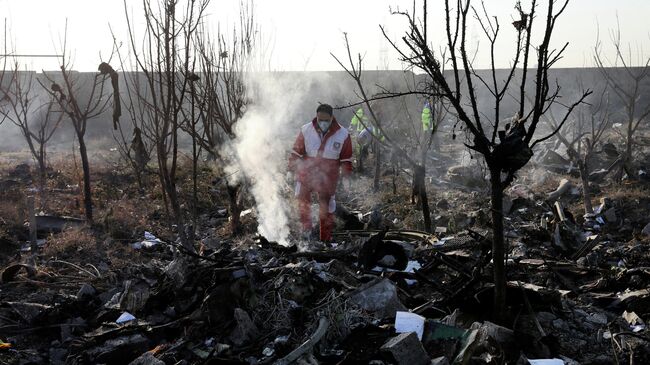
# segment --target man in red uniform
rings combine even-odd
[[[336,208],[335,194],[341,168],[343,177],[348,178],[352,171],[352,145],[350,136],[347,129],[341,127],[333,116],[332,106],[325,104],[320,104],[317,109],[317,116],[309,123],[302,126],[294,145],[289,161],[289,170],[293,172],[296,180],[296,195],[299,201],[299,209],[303,232],[307,237],[312,229],[310,209],[312,193],[317,193],[319,202],[320,239],[324,242],[330,242],[332,238],[332,229],[334,225],[333,214]]]

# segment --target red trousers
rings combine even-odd
[[[311,213],[311,207],[312,193],[318,194],[319,208],[320,241],[329,242],[332,238],[332,230],[334,226],[333,214],[335,210],[336,206],[333,194],[322,192],[317,192],[305,185],[298,185],[296,193],[298,199],[300,218],[304,232],[311,232],[312,228]]]

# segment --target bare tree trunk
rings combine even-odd
[[[505,261],[505,245],[503,215],[503,189],[501,181],[501,169],[498,167],[490,166],[492,228],[493,238],[492,255],[493,261],[494,295],[494,318],[498,321],[503,321],[505,316],[506,290]]]
[[[83,136],[78,134],[79,150],[82,162],[83,175],[84,189],[84,198],[85,216],[87,221],[92,224],[93,222],[92,199],[90,181],[90,171],[89,162],[87,154],[87,150]]]
[[[190,85],[191,89],[191,117],[192,139],[192,171],[193,193],[192,222],[191,240],[194,240],[197,227],[197,223],[198,187],[198,161],[199,157],[197,153],[196,121],[195,108],[195,97],[196,93],[193,81]]]
[[[166,193],[171,209],[173,219],[178,228],[178,232],[181,243],[185,249],[191,252],[195,252],[193,241],[187,235],[185,231],[183,212],[180,203],[176,186],[175,179],[169,170],[166,161],[161,168],[162,181],[164,182],[163,189]]]
[[[392,185],[393,195],[397,195],[397,187],[396,183],[397,175],[397,168],[394,164],[392,168],[393,169],[392,174]]]
[[[179,236],[184,247],[190,251],[194,252],[193,244],[189,241],[187,235],[185,234],[184,219],[176,187],[175,177],[172,171],[171,173],[166,161],[161,160],[160,172],[161,180],[163,184],[163,189],[168,200],[174,222],[178,227]]]
[[[235,185],[227,184],[227,188],[229,199],[229,206],[231,221],[231,230],[233,235],[241,232],[240,216],[241,210],[238,199],[239,191],[241,187],[239,184]]]
[[[593,214],[593,209],[591,201],[591,193],[590,189],[588,168],[585,161],[578,161],[578,167],[582,183],[583,189],[583,196],[585,212],[587,214]]]
[[[170,205],[168,195],[167,182],[163,173],[162,174],[162,169],[167,165],[161,161],[160,152],[160,146],[157,146],[158,151],[157,155],[158,161],[158,175],[161,186],[161,190],[166,216],[171,219]]]
[[[46,190],[47,180],[47,174],[45,157],[42,152],[37,160],[39,167],[39,177],[40,205],[41,209],[45,209],[47,202],[47,194]]]
[[[37,238],[37,230],[35,212],[35,200],[33,196],[29,196],[27,199],[29,218],[30,227],[29,231],[31,252],[31,256],[34,261],[35,259],[38,249]]]
[[[633,141],[634,133],[632,129],[632,119],[629,124],[627,136],[625,156],[624,158],[623,169],[628,175],[628,178],[634,179],[635,175],[633,166],[632,155]]]
[[[190,242],[187,242],[188,237],[185,235],[183,214],[180,205],[177,192],[175,188],[175,184],[170,187],[169,194],[171,205],[175,220],[178,226],[179,236],[180,234],[181,241],[189,250],[192,246]]]
[[[44,196],[45,193],[47,176],[47,172],[46,172],[44,167],[39,167],[39,180],[40,190]],[[41,163],[39,160],[39,165],[41,165]]]
[[[415,188],[418,198],[418,205],[420,205],[422,209],[424,224],[424,228],[426,232],[432,232],[432,227],[430,213],[427,194],[426,190],[425,179],[425,168],[417,164],[414,168],[414,180]]]
[[[196,145],[196,141],[194,138],[193,143],[193,154],[192,169],[193,191],[193,196],[192,201],[193,199],[192,214],[192,238],[193,240],[195,235],[198,217],[198,209],[197,211],[198,199],[198,157],[196,153],[197,148]]]
[[[46,172],[44,150],[44,144],[40,142],[38,150],[37,150],[26,124],[25,123],[25,127],[22,127],[23,134],[27,142],[29,148],[32,155],[36,160],[38,167],[39,187],[42,193],[45,186],[46,176]]]
[[[46,163],[47,165],[46,157],[45,146],[44,144],[40,144],[38,153],[37,157],[37,161],[39,165],[40,175],[45,178],[47,174],[47,168]]]
[[[426,190],[426,184],[425,180],[426,176],[427,151],[431,145],[431,139],[433,138],[433,134],[432,134],[427,144],[422,144],[421,168],[422,170],[420,180],[421,178],[421,187],[420,196],[419,200],[421,201],[425,222],[425,230],[430,233],[433,232],[430,216],[430,208],[428,202],[428,196]]]
[[[143,195],[145,191],[142,178],[142,172],[136,169],[135,173],[136,177],[136,181],[138,185],[138,190],[141,195]]]
[[[360,146],[359,148],[358,165],[358,171],[361,175],[364,171],[364,166],[363,162],[364,158],[364,146]]]
[[[379,191],[380,180],[381,170],[381,149],[379,143],[380,142],[374,141],[375,145],[375,171],[374,175],[373,188],[375,192]]]
[[[43,195],[45,193],[44,192],[46,184],[47,174],[45,158],[42,154],[40,154],[38,160],[37,158],[37,162],[39,166],[39,180],[40,190]]]
[[[141,135],[140,129],[136,126],[134,132],[134,136],[131,143],[131,147],[134,154],[133,158],[127,153],[125,153],[125,157],[131,161],[131,164],[135,173],[138,186],[138,191],[143,195],[145,191],[144,186],[144,182],[143,178],[146,171],[147,164],[149,160],[148,154]]]

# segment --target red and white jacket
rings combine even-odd
[[[344,176],[349,176],[352,171],[352,156],[353,152],[351,139],[347,129],[341,127],[334,117],[328,131],[323,135],[315,117],[311,122],[303,125],[293,147],[292,153],[289,159],[289,169],[294,172],[298,182],[307,188],[316,192],[335,193],[341,167]]]

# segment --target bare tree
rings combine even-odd
[[[381,106],[381,102],[398,97],[405,97],[411,95],[418,95],[429,96],[428,94],[418,91],[411,91],[396,93],[382,87],[380,92],[373,95],[369,95],[363,83],[363,57],[358,53],[356,60],[353,58],[347,34],[343,34],[347,51],[347,64],[345,64],[333,54],[332,55],[339,64],[356,83],[358,95],[362,102],[350,105],[355,107],[360,104],[364,104],[370,113],[368,126],[361,117],[359,121],[363,127],[372,131],[373,142],[376,148],[376,158],[374,186],[378,190],[378,180],[381,173],[379,166],[380,162],[380,147],[385,146],[402,159],[406,160],[413,170],[413,194],[418,196],[418,204],[422,209],[424,225],[424,231],[432,232],[432,223],[425,182],[426,174],[426,156],[432,142],[436,129],[432,128],[429,135],[424,138],[418,128],[400,128],[403,123],[396,123],[392,125],[386,120],[388,116]],[[416,157],[408,151],[408,145],[417,147],[421,152],[420,158]],[[437,94],[430,99],[441,100]],[[441,117],[441,114],[434,112],[432,116]],[[412,127],[414,123],[409,123]]]
[[[145,117],[145,108],[140,106],[135,90],[139,90],[142,88],[138,72],[121,72],[123,83],[125,85],[135,85],[132,87],[126,87],[124,92],[120,97],[122,105],[126,105],[127,119],[127,123],[117,123],[116,127],[113,131],[113,137],[117,144],[121,158],[126,162],[131,169],[136,179],[140,193],[144,193],[144,178],[147,166],[154,146],[150,141],[154,138],[148,138],[144,135],[148,132],[144,123]],[[120,68],[124,70],[124,58],[121,52],[121,48],[111,29],[115,52],[120,64]]]
[[[59,74],[43,73],[48,85],[39,79],[39,83],[43,88],[55,101],[59,108],[58,112],[62,112],[72,124],[79,146],[79,151],[83,172],[83,184],[85,217],[89,223],[93,223],[93,210],[90,172],[90,165],[85,137],[88,121],[98,117],[107,110],[112,99],[105,91],[106,74],[100,72],[95,74],[90,80],[82,79],[79,74],[70,70],[71,66],[66,60],[65,54],[67,45],[64,40],[63,48],[64,52]]]
[[[552,110],[547,113],[548,121],[551,128],[560,131],[554,135],[556,139],[565,146],[570,161],[577,166],[583,187],[583,196],[585,213],[589,214],[593,213],[593,209],[591,201],[590,175],[593,170],[592,159],[595,157],[596,149],[602,139],[604,133],[609,126],[611,114],[610,109],[610,104],[606,88],[603,88],[597,103],[581,105],[576,111],[576,115],[572,122],[567,124],[562,128],[558,128],[559,123]],[[581,79],[576,84],[582,85]]]
[[[131,124],[130,127],[132,134],[130,138],[121,123],[117,125],[117,131],[113,131],[113,139],[117,142],[118,150],[122,159],[128,164],[136,179],[140,193],[144,193],[144,177],[147,170],[147,163],[149,162],[153,147],[149,140],[143,136],[142,125],[142,119],[137,119],[130,116],[129,120]],[[135,108],[131,106],[126,107],[130,115]]]
[[[52,100],[45,102],[33,91],[34,81],[34,72],[20,72],[17,61],[11,72],[9,87],[2,91],[4,104],[0,108],[0,114],[18,127],[28,146],[31,154],[38,165],[40,191],[44,192],[46,186],[47,170],[47,144],[52,138],[63,118],[64,114],[53,110],[56,102]]]
[[[2,68],[0,71],[0,87],[4,87],[5,73],[7,66],[8,56],[7,58],[8,53],[7,30],[7,20],[5,17],[4,24],[4,55],[2,62]],[[6,116],[2,113],[0,121],[0,126],[6,120]],[[5,100],[0,100],[0,102],[4,101]]]
[[[402,39],[403,47],[389,38],[382,26],[382,32],[400,56],[402,62],[425,73],[427,80],[415,92],[434,97],[442,97],[462,125],[467,137],[465,144],[469,149],[483,156],[490,173],[492,225],[492,249],[494,284],[494,313],[497,320],[502,320],[505,315],[506,278],[505,271],[505,245],[503,215],[503,191],[515,178],[516,172],[527,164],[533,153],[532,149],[536,144],[548,139],[562,127],[570,114],[591,92],[586,90],[573,104],[567,106],[565,115],[560,119],[558,128],[540,138],[535,133],[542,117],[557,100],[560,94],[559,84],[552,88],[549,78],[549,70],[561,57],[568,44],[557,50],[551,49],[551,40],[557,20],[567,7],[569,0],[564,0],[557,6],[558,1],[550,0],[547,5],[542,42],[535,48],[531,43],[533,24],[536,18],[537,0],[532,0],[529,12],[524,12],[519,2],[515,5],[520,19],[513,23],[517,38],[513,54],[513,61],[504,78],[499,76],[495,59],[496,45],[501,29],[498,18],[489,16],[484,5],[479,8],[472,7],[471,0],[444,0],[446,47],[445,52],[437,53],[432,50],[426,38],[427,11],[425,7],[420,19],[416,17],[415,11],[394,11],[407,19],[409,26]],[[486,76],[472,67],[473,55],[467,51],[468,22],[476,21],[488,40],[491,66]],[[500,126],[502,101],[510,93],[514,93],[517,67],[522,67],[518,91],[519,103],[516,122]],[[527,87],[530,58],[534,57],[537,51],[537,62],[534,74],[533,105],[526,111],[525,97],[529,92]],[[493,113],[492,118],[481,111],[482,102],[477,99],[477,88],[480,84],[485,87],[492,97],[490,102]],[[444,71],[444,65],[450,65],[451,69],[448,75]],[[367,95],[362,94],[364,101],[369,99]]]
[[[209,0],[192,0],[183,2],[179,0],[161,1],[154,5],[150,0],[143,0],[145,27],[141,42],[137,40],[132,20],[129,16],[126,1],[124,3],[132,55],[135,60],[135,71],[144,74],[144,81],[130,84],[137,96],[137,102],[144,113],[143,129],[155,147],[160,182],[163,189],[163,195],[168,215],[172,221],[178,225],[181,242],[187,250],[194,252],[194,247],[184,232],[184,217],[177,188],[177,176],[179,149],[178,145],[183,119],[182,111],[185,106],[190,88],[189,76],[192,68],[194,50],[193,39],[202,21]]]
[[[613,60],[603,55],[602,42],[597,40],[594,52],[594,60],[598,69],[605,79],[608,87],[623,105],[624,109],[621,116],[621,121],[624,128],[622,135],[625,148],[622,156],[623,166],[629,177],[635,177],[633,159],[635,140],[635,135],[641,125],[647,124],[650,113],[650,104],[647,100],[641,101],[642,91],[650,79],[650,57],[636,60],[632,57],[632,52],[623,45],[621,40],[620,25],[616,30],[611,32],[611,43],[614,49]]]
[[[196,64],[196,73],[190,74],[191,88],[191,106],[189,112],[185,111],[185,122],[182,127],[193,137],[193,150],[197,151],[197,144],[222,165],[231,164],[227,159],[232,157],[220,153],[224,143],[235,138],[235,125],[243,116],[250,102],[248,90],[245,80],[246,73],[251,71],[251,63],[258,33],[253,12],[253,2],[241,3],[239,22],[232,30],[230,36],[219,31],[214,39],[205,28],[196,34],[195,41],[197,53]],[[226,179],[231,220],[231,231],[237,234],[240,230],[239,216],[241,209],[240,194],[241,188],[240,184],[234,184]],[[199,157],[195,154],[194,161]]]

